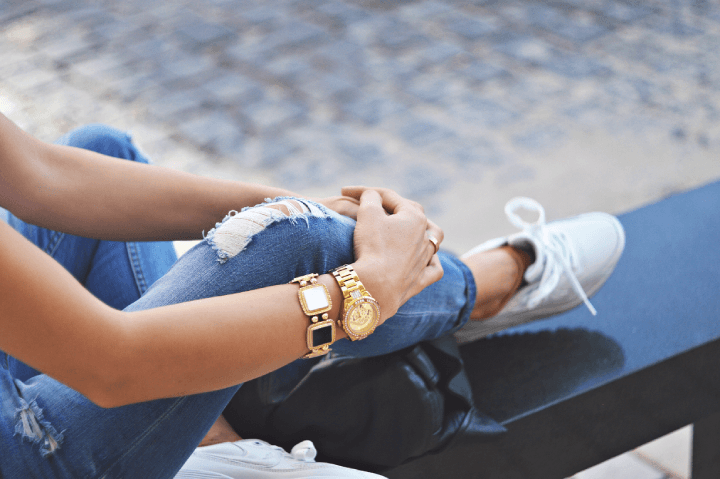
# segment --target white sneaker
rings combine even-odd
[[[483,321],[470,321],[454,335],[459,343],[470,342],[507,328],[566,311],[584,302],[594,316],[596,311],[588,299],[602,286],[612,272],[624,249],[625,237],[623,227],[614,216],[604,213],[589,213],[545,224],[545,209],[537,202],[529,198],[520,197],[510,200],[504,208],[511,223],[521,229],[521,233],[488,241],[467,252],[464,257],[505,245],[529,247],[534,250],[536,258],[526,271],[524,277],[526,282],[496,316]],[[536,211],[540,216],[535,223],[526,223],[514,212],[520,208]]]
[[[196,449],[175,477],[177,479],[264,479],[325,478],[330,477],[337,478],[382,479],[384,476],[326,463],[318,463],[314,462],[317,452],[311,441],[304,441],[293,447],[292,452],[288,453],[283,449],[260,440],[253,439],[221,443]]]

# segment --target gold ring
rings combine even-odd
[[[434,248],[434,253],[432,254],[436,254],[438,252],[439,248],[439,242],[434,236],[430,235],[428,235],[428,240],[433,244]]]

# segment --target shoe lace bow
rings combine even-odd
[[[577,255],[573,250],[567,236],[561,232],[548,229],[546,224],[544,207],[531,198],[519,197],[511,200],[505,205],[505,212],[509,220],[513,225],[522,230],[524,234],[534,240],[538,248],[542,248],[542,254],[538,252],[536,260],[544,261],[542,276],[536,287],[528,296],[528,307],[535,307],[553,292],[563,274],[567,277],[573,289],[594,316],[597,312],[589,300],[574,272],[574,267],[577,267]],[[527,222],[514,212],[521,208],[530,211],[538,212],[538,219],[534,222]]]

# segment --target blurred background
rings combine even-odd
[[[708,0],[456,0],[297,0],[293,1],[197,0],[123,0],[0,0],[0,110],[30,133],[48,142],[80,124],[102,122],[133,132],[136,141],[156,163],[196,173],[281,186],[308,195],[334,195],[346,183],[387,186],[424,204],[429,216],[446,231],[445,247],[459,254],[483,240],[512,231],[503,214],[503,204],[516,194],[534,197],[545,206],[549,220],[594,209],[620,213],[720,178],[720,6]],[[657,458],[637,453],[628,460],[642,459],[643,474],[591,476],[644,479],[684,476]],[[687,454],[689,431],[681,432],[683,452],[673,445],[664,454]]]

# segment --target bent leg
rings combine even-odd
[[[4,406],[0,420],[3,424],[2,450],[9,452],[0,458],[0,471],[20,466],[40,477],[173,477],[220,414],[240,385],[219,391],[179,398],[158,400],[111,409],[101,409],[76,392],[42,374],[23,382],[5,377],[3,396],[12,407]],[[189,251],[139,299],[125,310],[132,311],[286,283],[295,277],[312,272],[324,272],[354,260],[352,238],[355,223],[312,203],[300,201],[304,206],[288,215],[262,205],[228,217],[209,234],[207,239]],[[356,354],[375,355],[451,332],[466,321],[474,299],[474,286],[467,270],[454,258],[443,256],[446,277],[403,306],[396,317],[390,319],[369,339],[353,344],[343,339],[334,348]],[[62,443],[43,459],[38,446],[21,440],[21,436],[47,443],[53,431],[62,433]],[[6,437],[10,427],[23,423],[23,418],[37,418],[41,412],[43,418],[39,429],[20,430],[20,437]],[[295,364],[313,364],[298,360]]]

